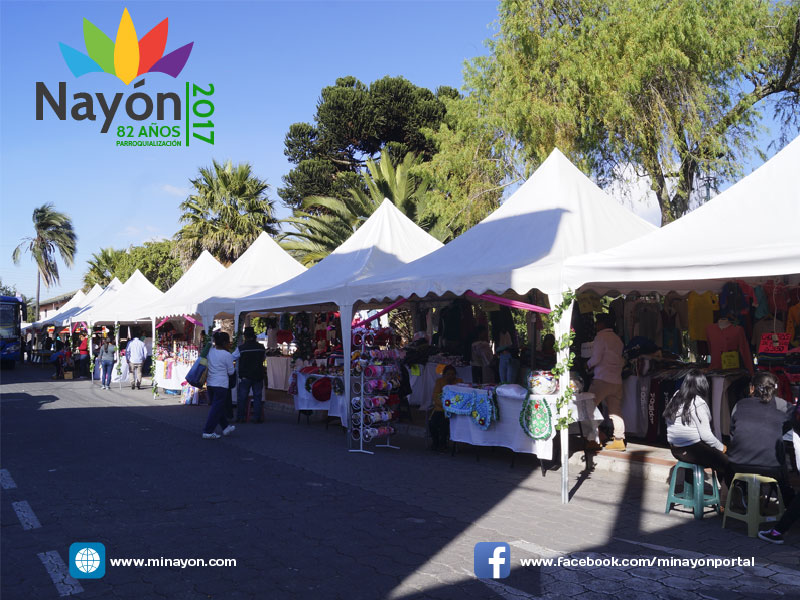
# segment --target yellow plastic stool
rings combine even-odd
[[[728,517],[746,522],[748,527],[748,537],[757,537],[760,524],[767,522],[771,523],[779,521],[785,511],[782,495],[777,481],[773,478],[751,473],[736,473],[728,492],[722,526],[724,528]],[[760,498],[762,485],[774,485],[777,492],[778,505],[779,509],[777,515],[762,515],[760,509]],[[737,481],[742,482],[747,485],[747,505],[745,513],[731,511],[731,501],[732,493]]]

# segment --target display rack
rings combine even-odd
[[[390,357],[383,358],[383,351],[373,349],[375,337],[369,330],[353,332],[353,347],[360,347],[360,354],[356,362],[351,359],[350,366],[352,371],[354,364],[360,373],[356,373],[357,377],[352,386],[351,393],[349,428],[350,452],[374,454],[371,450],[365,449],[365,445],[385,437],[385,442],[373,447],[400,449],[391,443],[391,436],[396,432],[392,423],[398,416],[390,400],[393,385],[390,376],[398,374],[397,365],[387,363]],[[358,447],[352,448],[353,441],[358,442]],[[381,364],[374,364],[376,360]]]

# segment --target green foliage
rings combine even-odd
[[[505,132],[505,145],[515,152],[505,155],[530,171],[557,145],[587,172],[593,172],[601,182],[613,178],[616,164],[632,164],[649,176],[661,208],[663,222],[669,222],[687,212],[690,193],[697,188],[700,174],[713,173],[722,181],[740,176],[740,158],[750,151],[757,134],[763,108],[770,105],[782,122],[784,137],[798,125],[800,96],[800,0],[757,2],[750,0],[677,0],[665,3],[660,0],[504,0],[499,4],[499,34],[489,42],[490,55],[473,60],[465,75],[468,89],[479,104],[481,117],[492,127]]]
[[[115,266],[114,275],[124,282],[138,269],[149,281],[162,291],[166,291],[176,283],[183,274],[183,269],[175,253],[176,242],[169,240],[161,240],[159,241],[148,241],[140,246],[133,246],[119,254],[119,259]]]
[[[93,253],[88,262],[88,269],[83,279],[84,285],[84,291],[88,291],[96,284],[104,288],[111,282],[116,275],[118,265],[126,251],[119,250],[109,247],[100,250],[99,252]]]
[[[457,96],[443,99],[447,113],[438,129],[425,128],[424,132],[435,145],[438,151],[429,161],[418,164],[411,172],[424,178],[429,184],[430,190],[428,196],[430,213],[455,237],[477,223],[498,207],[504,186],[517,181],[509,178],[510,173],[505,166],[512,161],[505,158],[505,142],[501,132],[482,116],[480,104],[473,97],[461,98]]]
[[[379,163],[367,158],[367,170],[360,178],[360,183],[349,189],[345,198],[313,196],[305,199],[302,211],[296,211],[294,216],[284,221],[293,224],[295,230],[283,236],[282,246],[305,265],[311,265],[322,259],[348,239],[357,228],[378,208],[385,198],[389,199],[407,216],[439,239],[446,239],[450,234],[438,224],[436,216],[429,206],[427,185],[422,179],[413,175],[412,170],[420,159],[412,153],[407,154],[398,165],[394,162],[388,150],[383,149]]]
[[[27,237],[13,250],[12,259],[15,264],[19,263],[22,250],[27,250],[38,266],[35,310],[34,314],[38,316],[40,289],[39,281],[43,280],[46,287],[50,287],[60,281],[56,256],[58,252],[66,266],[72,267],[76,250],[77,238],[70,217],[64,213],[56,211],[52,203],[47,203],[34,209],[32,217],[34,225],[34,237]]]
[[[248,163],[233,164],[229,161],[222,164],[214,160],[211,168],[200,168],[198,178],[190,180],[194,191],[180,206],[182,213],[179,221],[185,224],[176,234],[177,245],[176,250],[185,265],[191,264],[206,249],[221,262],[227,266],[237,259],[263,231],[273,236],[277,233],[276,222],[273,216],[273,201],[267,198],[268,184],[254,175]]]
[[[162,291],[166,291],[179,280],[183,273],[180,262],[175,253],[176,242],[167,239],[159,241],[148,241],[140,246],[132,246],[125,250],[118,250],[111,248],[105,248],[94,254],[88,262],[89,268],[84,277],[84,289],[88,290],[95,284],[105,287],[116,277],[124,283],[137,269],[152,283]]]
[[[285,155],[296,167],[283,178],[284,186],[277,192],[288,207],[302,211],[305,198],[312,196],[326,196],[344,199],[358,182],[358,176],[366,160],[386,148],[396,162],[411,151],[427,161],[435,151],[435,144],[422,131],[427,128],[437,129],[446,111],[441,98],[451,97],[456,92],[450,88],[440,88],[436,94],[425,88],[416,86],[402,77],[385,77],[372,83],[369,87],[353,76],[338,78],[334,85],[323,88],[314,119],[315,124],[294,123],[285,137]]]
[[[560,378],[564,373],[569,374],[575,358],[575,354],[570,349],[575,336],[575,332],[571,330],[555,340],[554,348],[560,360],[551,371],[555,376]],[[567,386],[556,401],[556,406],[559,417],[555,425],[557,430],[564,430],[568,428],[570,423],[575,422],[570,410],[565,417],[561,415],[563,409],[568,406],[574,395],[571,387]],[[564,312],[572,305],[577,295],[569,289],[563,295],[562,302],[553,309],[550,314],[552,324],[560,321]],[[561,360],[561,351],[567,351],[566,359]]]
[[[17,290],[15,285],[10,286],[3,283],[0,278],[0,295],[11,296],[18,296],[22,298],[23,302],[26,306],[31,304],[32,300]]]

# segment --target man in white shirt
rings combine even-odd
[[[612,317],[606,313],[596,315],[596,325],[597,333],[593,344],[592,355],[587,363],[587,367],[594,370],[593,380],[589,391],[595,395],[595,404],[605,403],[614,428],[614,439],[606,445],[606,449],[613,450],[625,451],[625,427],[622,415],[622,399],[623,395],[622,376],[622,370],[624,365],[622,340],[614,333]],[[588,448],[592,450],[602,449],[594,431],[589,434]]]
[[[126,358],[129,364],[129,368],[131,373],[131,389],[141,389],[142,373],[142,366],[146,358],[146,348],[144,342],[139,337],[135,337],[128,342],[126,349]]]

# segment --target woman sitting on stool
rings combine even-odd
[[[705,375],[698,370],[694,369],[687,373],[681,386],[668,403],[663,414],[667,424],[667,435],[672,454],[677,460],[713,469],[716,473],[719,481],[727,481],[730,469],[730,460],[725,454],[725,447],[714,435],[710,427],[711,413],[708,403],[709,397],[709,386]]]

